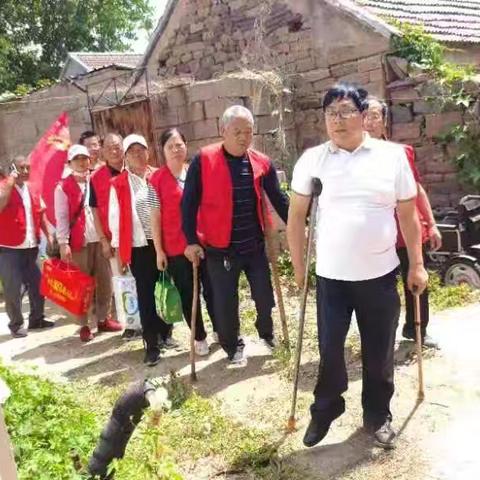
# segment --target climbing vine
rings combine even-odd
[[[458,178],[466,187],[480,188],[480,127],[478,114],[479,110],[479,101],[475,96],[474,92],[478,95],[478,86],[473,83],[474,69],[471,65],[461,65],[447,61],[446,56],[447,48],[424,31],[423,27],[398,22],[394,22],[395,25],[403,35],[393,37],[393,47],[396,55],[408,60],[410,70],[428,74],[438,84],[438,95],[425,99],[440,105],[440,109],[453,108],[460,108],[464,115],[464,123],[453,127],[449,132],[438,138],[444,146],[453,145],[455,151],[453,161],[458,169]]]

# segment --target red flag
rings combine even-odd
[[[47,218],[51,224],[55,225],[54,202],[54,190],[56,185],[61,178],[67,159],[67,152],[70,145],[70,138],[67,113],[63,112],[40,139],[33,150],[30,154],[30,173],[29,184],[32,194],[43,197],[46,207]]]

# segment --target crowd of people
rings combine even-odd
[[[247,363],[240,328],[238,287],[241,272],[245,273],[257,311],[256,326],[261,341],[271,350],[277,346],[272,319],[274,298],[265,246],[265,233],[271,226],[271,218],[264,207],[265,195],[285,224],[296,282],[301,288],[305,274],[305,231],[312,193],[312,178],[319,178],[322,183],[316,232],[317,307],[320,365],[310,423],[303,442],[310,447],[324,438],[333,420],[346,410],[342,395],[348,384],[343,347],[354,311],[362,343],[364,423],[382,446],[391,447],[395,436],[391,426],[390,400],[393,394],[393,352],[400,307],[396,284],[399,265],[405,286],[406,318],[402,336],[415,340],[412,294],[419,294],[422,308],[422,339],[425,345],[436,345],[427,333],[428,315],[427,274],[424,267],[425,244],[436,250],[442,244],[429,203],[415,167],[413,147],[387,142],[387,105],[351,84],[338,84],[327,92],[322,104],[329,141],[305,151],[294,167],[290,198],[281,190],[274,164],[268,156],[252,148],[255,118],[247,108],[238,105],[227,108],[221,119],[222,142],[201,148],[189,163],[185,136],[178,127],[166,130],[160,138],[163,166],[154,169],[149,162],[149,146],[143,136],[134,133],[123,138],[113,131],[101,139],[93,132],[83,132],[77,144],[70,146],[66,170],[55,191],[55,239],[46,221],[43,203],[28,192],[29,158],[15,157],[10,171],[0,181],[0,273],[12,337],[27,336],[21,305],[24,292],[28,292],[30,307],[28,329],[49,328],[55,324],[44,318],[44,300],[39,291],[40,272],[37,260],[41,230],[49,243],[58,242],[61,259],[74,264],[96,280],[95,296],[88,314],[78,318],[80,341],[89,342],[95,331],[121,332],[125,340],[143,335],[146,365],[158,364],[163,349],[176,346],[171,327],[157,313],[154,296],[155,285],[161,272],[167,272],[180,292],[185,321],[191,326],[194,268],[199,270],[199,284],[213,328],[212,342],[219,342],[232,365],[242,366]],[[131,271],[136,282],[142,331],[125,330],[112,314],[112,276]],[[201,356],[210,354],[206,330],[199,299],[196,321],[195,352]]]

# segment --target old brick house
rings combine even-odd
[[[150,112],[147,135],[154,141],[167,126],[180,126],[187,135],[191,153],[200,146],[218,139],[218,119],[227,104],[242,103],[252,108],[257,118],[255,143],[289,169],[302,150],[325,139],[323,115],[320,108],[321,98],[328,87],[338,80],[354,81],[367,88],[370,93],[386,98],[392,105],[392,139],[417,146],[418,164],[433,203],[443,205],[454,204],[461,194],[448,151],[437,142],[436,135],[449,126],[463,121],[462,111],[439,112],[426,101],[433,88],[425,79],[410,78],[405,65],[391,58],[391,39],[398,31],[384,20],[386,16],[414,23],[424,23],[427,30],[455,49],[449,53],[458,61],[480,64],[479,0],[262,0],[169,0],[164,14],[151,38],[141,64],[148,71],[151,87],[147,110],[144,104],[112,107],[92,114],[95,127],[101,132],[146,111]],[[276,95],[262,76],[253,72],[274,72]],[[218,78],[235,72],[235,77]]]

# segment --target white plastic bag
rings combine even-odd
[[[138,299],[135,278],[129,273],[122,275],[117,275],[112,277],[117,319],[126,329],[135,330],[142,330],[138,305]]]

